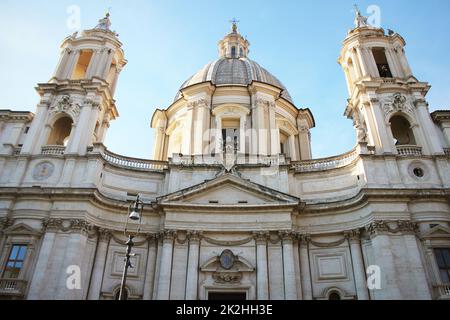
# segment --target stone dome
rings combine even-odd
[[[273,75],[257,63],[247,58],[231,58],[223,57],[209,63],[183,83],[175,98],[175,101],[181,98],[181,90],[192,85],[210,81],[215,85],[241,85],[246,86],[255,81],[266,83],[282,89],[283,89],[281,96],[293,104],[292,98],[287,90],[281,82]]]

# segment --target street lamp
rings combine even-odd
[[[130,258],[135,255],[130,253],[134,245],[133,238],[139,234],[142,220],[142,215],[144,204],[140,199],[139,194],[135,201],[128,208],[128,213],[125,225],[124,234],[128,239],[126,243],[126,255],[125,262],[121,284],[119,296],[119,300],[126,300],[128,296],[125,296],[125,289],[128,269],[129,267],[133,268],[132,264],[131,266]],[[135,224],[131,227],[131,231],[129,228],[129,220]]]

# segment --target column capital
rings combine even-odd
[[[266,243],[270,235],[269,232],[261,231],[256,231],[258,232],[253,232],[253,238],[255,239],[256,243]]]
[[[348,240],[352,242],[358,242],[361,238],[361,233],[359,229],[354,229],[352,230],[344,231],[344,237]]]
[[[187,231],[187,238],[188,238],[190,242],[199,242],[203,235],[202,232],[198,231],[194,231],[191,230]]]
[[[160,235],[164,242],[165,241],[173,241],[177,235],[177,231],[175,230],[163,230]]]
[[[288,241],[293,241],[295,238],[295,233],[291,231],[279,231],[278,234],[280,238],[283,242]]]
[[[112,231],[108,229],[99,227],[97,227],[97,229],[98,237],[99,241],[106,242],[111,238]]]

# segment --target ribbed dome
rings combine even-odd
[[[215,85],[242,85],[246,86],[255,81],[266,83],[277,87],[283,89],[281,96],[293,104],[292,98],[289,93],[279,80],[265,69],[255,62],[247,58],[229,58],[223,57],[209,63],[186,81],[181,86],[180,90],[189,86],[200,83],[210,81]],[[179,91],[175,97],[175,101],[181,97],[181,92]]]

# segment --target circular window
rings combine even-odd
[[[420,178],[424,177],[424,170],[421,168],[415,168],[414,167],[413,172],[415,176]]]
[[[412,161],[414,162],[410,163],[407,170],[409,175],[416,180],[422,182],[429,179],[430,169],[429,171],[426,165],[426,164],[421,161]]]

